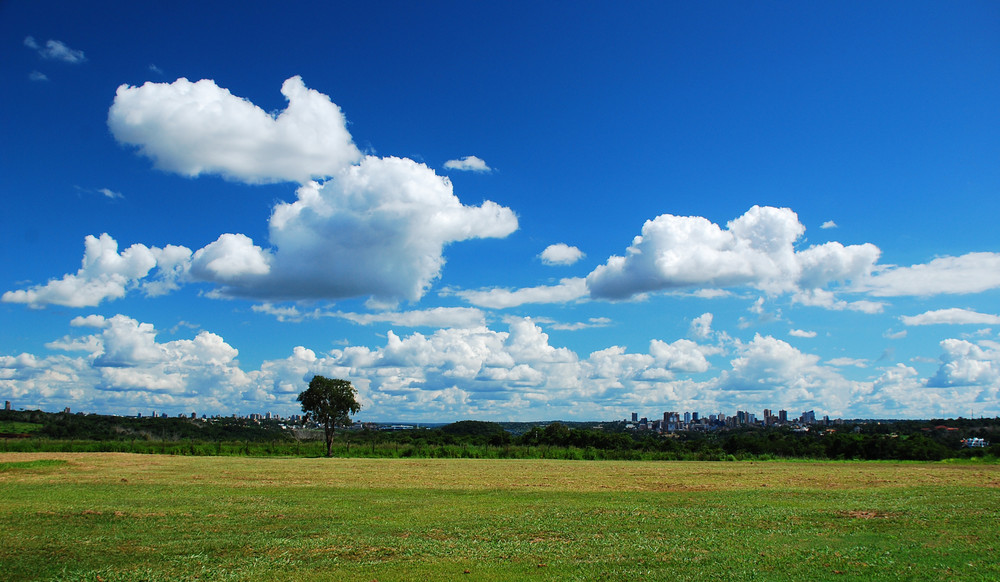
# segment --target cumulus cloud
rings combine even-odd
[[[706,372],[711,366],[706,356],[716,355],[722,352],[721,348],[702,345],[687,339],[679,339],[672,343],[653,339],[650,344],[649,352],[656,362],[669,370],[694,373]]]
[[[108,408],[131,414],[150,411],[223,413],[273,411],[286,415],[299,411],[294,398],[315,374],[352,379],[366,410],[379,417],[421,420],[467,417],[527,420],[548,417],[603,419],[620,417],[622,411],[639,407],[709,411],[775,407],[810,409],[820,407],[833,416],[849,410],[857,415],[931,415],[955,412],[955,406],[995,407],[1000,376],[1000,343],[985,341],[945,340],[939,373],[926,381],[906,365],[887,368],[875,381],[851,382],[830,366],[865,366],[867,361],[842,358],[821,364],[817,356],[800,351],[781,340],[757,334],[750,343],[734,342],[735,356],[725,368],[712,360],[724,350],[689,340],[650,340],[647,352],[631,352],[623,346],[611,346],[583,356],[554,344],[535,319],[509,317],[506,332],[479,326],[405,335],[389,332],[382,346],[350,346],[321,353],[299,345],[286,358],[263,361],[257,369],[244,370],[238,362],[238,350],[216,334],[202,330],[191,338],[160,342],[155,327],[123,315],[74,317],[72,327],[85,334],[52,341],[46,347],[72,355],[0,355],[0,397],[28,407],[93,409]],[[717,368],[717,376],[700,380],[684,376],[709,374]]]
[[[985,340],[975,343],[958,339],[946,339],[940,343],[943,353],[940,358],[941,364],[936,374],[928,380],[927,385],[931,387],[974,386],[984,386],[990,388],[995,397],[1000,381],[1000,344]]]
[[[1000,253],[976,252],[955,257],[949,256],[936,258],[928,263],[905,267],[889,266],[877,271],[869,278],[857,281],[854,290],[884,297],[899,296],[929,296],[941,294],[957,294],[978,293],[993,289],[1000,288]]]
[[[531,287],[513,290],[509,289],[497,288],[482,290],[458,290],[456,294],[471,304],[484,308],[501,309],[527,304],[564,303],[585,297],[587,293],[585,280],[581,278],[564,278],[556,285]]]
[[[724,372],[718,377],[718,387],[724,391],[749,391],[756,395],[756,402],[769,403],[781,402],[786,406],[798,405],[811,407],[818,403],[836,416],[853,404],[858,405],[859,394],[865,390],[864,383],[847,380],[836,369],[820,364],[818,356],[800,351],[789,344],[776,338],[757,334],[751,342],[737,345],[738,356],[730,362],[731,369]]]
[[[158,270],[159,277],[146,281],[147,293],[154,294],[175,286],[177,278],[183,273],[191,251],[183,247],[169,245],[164,249],[135,244],[119,253],[117,241],[105,233],[98,237],[88,235],[85,239],[85,252],[81,267],[76,274],[66,274],[60,279],[53,279],[43,285],[37,285],[28,289],[5,292],[2,297],[3,302],[20,303],[36,308],[51,304],[73,307],[93,307],[105,300],[121,298],[131,289],[140,286],[140,280],[145,278],[157,265],[158,261],[162,262],[162,268]]]
[[[939,310],[933,310],[914,316],[901,316],[900,319],[904,325],[911,326],[942,324],[972,324],[985,325],[1000,324],[1000,315],[986,314],[959,308],[950,308]]]
[[[123,315],[110,317],[92,316],[74,319],[75,326],[94,329],[94,334],[50,343],[50,349],[89,352],[83,356],[14,357],[0,356],[0,392],[36,407],[59,408],[66,406],[94,408],[103,407],[134,412],[164,407],[189,411],[196,405],[202,408],[209,407],[220,412],[237,409],[253,377],[243,372],[236,361],[237,351],[216,334],[203,331],[192,339],[156,342],[157,331],[149,323],[142,323]]]
[[[586,255],[576,247],[567,245],[563,243],[556,243],[545,248],[539,256],[543,263],[547,265],[571,265],[575,263]]]
[[[194,253],[191,268],[192,275],[197,278],[223,283],[237,282],[256,279],[269,273],[271,257],[246,236],[241,234],[223,234],[214,242]]]
[[[445,161],[444,168],[448,170],[466,171],[479,172],[490,172],[491,168],[487,165],[485,161],[475,156],[466,156],[460,159],[454,159]]]
[[[711,327],[713,319],[713,314],[706,312],[692,320],[689,332],[691,336],[701,340],[707,340],[711,335],[712,331]]]
[[[832,220],[830,220],[825,222],[819,227],[822,229],[831,229],[836,228],[839,226]]]
[[[666,214],[646,222],[639,236],[635,238],[624,256],[614,256],[587,276],[587,285],[591,296],[610,299],[624,299],[647,292],[702,287],[720,288],[750,286],[772,294],[790,292],[805,288],[816,288],[865,276],[872,270],[880,251],[872,244],[846,246],[833,242],[796,251],[794,245],[805,231],[796,214],[791,209],[755,206],[742,216],[728,223],[725,229],[701,217],[683,217]]]
[[[285,80],[280,90],[289,103],[286,109],[275,116],[205,79],[193,83],[183,78],[169,84],[148,82],[139,87],[124,85],[119,87],[108,115],[108,125],[116,139],[123,144],[136,146],[142,154],[152,159],[158,168],[192,177],[205,173],[222,175],[228,179],[250,183],[289,181],[305,183],[312,179],[331,176],[359,160],[361,156],[346,128],[346,121],[339,107],[325,95],[307,88],[299,76]]]
[[[325,183],[310,182],[298,188],[296,202],[277,204],[269,222],[270,249],[262,250],[245,237],[220,247],[212,256],[218,267],[192,270],[199,278],[223,285],[222,294],[279,299],[337,298],[369,295],[388,300],[415,300],[421,298],[444,267],[443,249],[448,244],[474,238],[503,238],[517,229],[517,218],[511,210],[488,200],[477,206],[464,206],[454,193],[451,182],[424,165],[405,158],[381,158],[369,156]]]
[[[31,49],[36,51],[42,58],[50,60],[56,60],[72,64],[78,64],[87,61],[83,51],[72,49],[61,41],[49,39],[44,45],[40,45],[32,36],[27,36],[24,40],[24,45]]]

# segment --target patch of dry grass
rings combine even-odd
[[[942,485],[961,487],[1000,487],[1000,465],[982,465],[904,462],[713,462],[569,461],[547,460],[258,458],[226,457],[181,457],[111,453],[0,453],[0,463],[49,459],[66,460],[67,464],[43,473],[0,473],[0,481],[67,482],[114,484],[146,484],[169,485],[191,483],[232,487],[347,487],[354,488],[500,490],[579,492],[625,491],[642,492],[689,491],[727,491],[758,488],[801,489],[857,489],[915,487]]]

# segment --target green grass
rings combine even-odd
[[[46,459],[37,459],[39,460],[22,461],[0,462],[0,472],[22,470],[41,469],[68,464],[66,460]]]
[[[31,469],[0,471],[0,569],[5,580],[524,580],[789,580],[1000,580],[996,554],[1000,530],[1000,465],[842,462],[838,463],[676,463],[443,459],[304,459],[183,457],[107,454],[1,454],[0,464]]]

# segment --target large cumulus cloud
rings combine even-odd
[[[366,156],[358,165],[350,166],[325,183],[311,182],[298,188],[296,202],[277,204],[269,221],[270,249],[263,249],[243,235],[227,234],[195,253],[192,274],[202,280],[220,284],[222,294],[283,299],[338,298],[369,295],[386,300],[418,300],[440,274],[445,262],[443,251],[448,244],[473,238],[504,237],[517,229],[517,218],[511,210],[488,200],[477,206],[466,206],[455,196],[451,182],[424,165],[405,158]]]
[[[212,80],[204,79],[193,83],[183,78],[169,84],[148,82],[138,87],[123,85],[119,87],[108,115],[108,125],[118,142],[137,147],[142,154],[152,159],[158,168],[192,177],[205,173],[215,173],[234,180],[252,183],[284,181],[306,182],[311,179],[329,176],[357,161],[361,156],[346,128],[346,121],[340,109],[325,95],[307,88],[300,77],[294,76],[284,82],[280,90],[288,102],[287,108],[276,116],[218,86]]]
[[[876,246],[868,244],[846,246],[833,242],[799,251],[794,246],[805,230],[792,209],[754,206],[742,216],[729,222],[725,229],[702,217],[662,215],[645,223],[639,236],[635,237],[624,256],[613,256],[587,276],[587,285],[592,297],[612,299],[623,299],[647,292],[687,288],[751,286],[768,293],[784,293],[803,289],[820,288],[831,283],[865,277],[872,269],[880,254]]]

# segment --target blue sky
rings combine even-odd
[[[349,379],[359,388],[363,420],[452,421],[623,418],[633,410],[651,418],[669,410],[709,413],[779,409],[840,417],[947,417],[1000,414],[1000,239],[996,224],[1000,178],[1000,8],[989,2],[782,3],[424,3],[76,3],[11,1],[0,4],[0,75],[4,88],[0,148],[0,397],[16,407],[130,413],[297,413],[295,398],[314,373]]]

